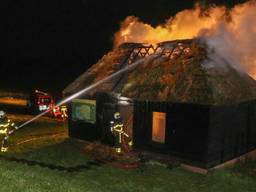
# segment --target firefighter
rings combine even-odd
[[[111,121],[111,132],[114,134],[115,138],[115,150],[117,153],[121,153],[122,152],[122,148],[123,136],[129,139],[129,140],[128,144],[131,148],[133,144],[131,139],[128,134],[124,132],[123,128],[124,126],[120,116],[120,113],[118,112],[117,111],[114,115],[114,121]]]
[[[5,112],[4,111],[0,111],[0,130],[1,146],[1,152],[6,152],[8,150],[8,146],[9,134],[14,131],[10,129],[11,127],[15,129],[17,129],[17,128],[14,123],[11,122],[7,117]]]
[[[67,106],[63,105],[60,106],[61,116],[63,120],[64,120],[68,118],[67,110]]]

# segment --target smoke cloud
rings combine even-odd
[[[165,41],[180,39],[198,38],[203,40],[214,51],[217,56],[231,64],[235,68],[247,73],[256,79],[256,1],[249,1],[243,4],[239,4],[230,9],[223,6],[213,6],[206,9],[197,4],[193,9],[181,11],[174,16],[169,18],[164,24],[154,27],[148,24],[141,22],[138,17],[131,16],[127,17],[121,24],[121,28],[115,35],[114,46],[118,46],[122,43],[126,42],[149,43],[153,44]]]

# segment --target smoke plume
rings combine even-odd
[[[256,79],[256,1],[248,1],[248,2],[234,6],[233,8],[229,8],[222,6],[212,6],[206,9],[197,4],[195,5],[193,9],[181,11],[174,16],[169,18],[164,24],[154,27],[148,24],[141,22],[138,17],[131,16],[127,17],[121,24],[121,29],[115,34],[114,47],[126,42],[149,43],[153,44],[165,41],[180,39],[198,38],[204,40],[210,48],[212,48],[217,56],[224,59],[234,67],[239,70],[247,73]]]

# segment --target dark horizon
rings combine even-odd
[[[162,23],[171,16],[184,9],[192,8],[195,2],[183,0],[176,2],[165,0],[160,0],[156,2],[152,0],[142,1],[138,2],[134,0],[124,1],[111,0],[107,1],[93,1],[89,0],[71,1],[45,1],[41,2],[37,1],[16,1],[12,0],[7,2],[2,6],[5,17],[2,26],[4,32],[3,41],[3,51],[0,58],[0,90],[15,90],[28,92],[32,89],[36,88],[58,94],[70,83],[97,61],[106,53],[112,49],[113,35],[119,29],[120,23],[126,17],[130,15],[138,16],[143,21],[155,25]],[[212,3],[230,6],[246,1],[221,1],[205,0],[200,2],[206,5]]]

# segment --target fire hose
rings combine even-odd
[[[11,130],[8,132],[8,135],[12,135],[12,134],[20,129],[18,126],[13,127],[16,128]]]

